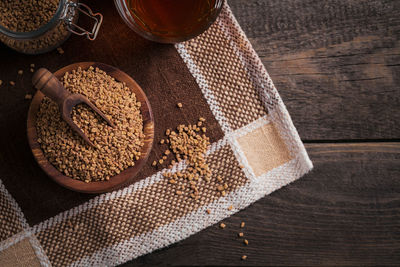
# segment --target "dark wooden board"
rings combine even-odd
[[[204,265],[229,266],[241,265],[252,266],[269,266],[284,265],[307,266],[329,266],[336,265],[343,266],[400,265],[400,143],[367,143],[351,144],[308,144],[307,148],[315,166],[313,171],[301,179],[271,194],[224,221],[227,226],[224,230],[215,225],[183,241],[161,250],[139,258],[123,266],[200,266]],[[245,247],[236,236],[240,230],[239,225],[241,221],[245,221],[246,225],[243,231],[249,242],[249,246]],[[248,255],[248,259],[244,261],[239,260],[242,254]]]
[[[330,0],[228,0],[237,19],[266,67],[286,105],[303,140],[394,139],[400,138],[400,62],[400,1],[394,0],[385,1],[377,0],[348,0],[344,1]]]

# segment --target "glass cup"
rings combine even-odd
[[[222,8],[224,0],[115,0],[115,4],[119,13],[127,25],[137,33],[143,37],[150,40],[163,43],[175,43],[185,41],[194,37],[205,31],[216,19]]]

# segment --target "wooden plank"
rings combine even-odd
[[[228,0],[229,4],[243,29],[268,70],[288,109],[303,140],[366,139],[396,139],[400,137],[400,114],[399,110],[400,102],[400,1],[360,0],[339,1],[335,0]]]
[[[183,241],[130,262],[122,266],[198,265],[240,265],[255,266],[278,265],[328,266],[333,265],[400,265],[400,143],[352,143],[348,144],[308,144],[307,148],[316,168],[303,178],[255,203],[250,207],[224,221],[227,226],[224,230],[215,225]],[[247,224],[242,230],[250,245],[245,247],[236,235],[240,230],[239,225],[242,220]],[[249,258],[244,262],[239,258],[245,253]]]

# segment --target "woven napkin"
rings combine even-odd
[[[212,180],[199,188],[200,200],[194,201],[183,195],[176,195],[174,189],[161,174],[163,170],[156,170],[130,186],[113,192],[99,195],[73,208],[31,226],[12,195],[0,180],[0,266],[22,265],[27,266],[43,265],[64,266],[109,266],[119,264],[186,238],[246,207],[257,200],[299,178],[312,168],[312,164],[284,105],[267,72],[234,17],[226,3],[217,21],[203,34],[189,41],[174,45],[182,63],[195,81],[197,95],[193,93],[185,96],[192,102],[205,102],[215,124],[210,130],[218,128],[221,134],[215,137],[206,154],[206,158],[213,174]],[[220,176],[229,185],[226,196],[222,196],[216,192],[216,176]],[[182,162],[173,167],[172,172],[186,168]]]

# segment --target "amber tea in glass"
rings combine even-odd
[[[120,12],[125,20],[130,19],[128,25],[141,35],[151,40],[162,42],[173,43],[187,40],[198,35],[204,31],[214,22],[220,11],[223,4],[223,0],[125,0],[124,6],[130,14],[130,18]],[[116,0],[117,6],[120,9],[118,5],[118,0]]]

